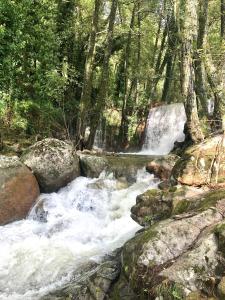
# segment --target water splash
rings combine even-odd
[[[153,176],[142,170],[138,171],[136,183],[128,187],[123,186],[122,183],[103,173],[100,178],[94,179],[79,177],[57,193],[47,194],[42,194],[37,203],[30,213],[27,219],[4,226],[0,226],[0,247],[1,251],[0,262],[0,300],[36,300],[50,291],[70,281],[74,271],[84,262],[97,259],[101,256],[123,245],[140,227],[130,217],[130,207],[135,204],[136,196],[151,187],[156,187],[157,183]]]
[[[146,131],[146,135],[144,144],[142,149],[141,154],[156,155],[165,155],[169,153],[173,148],[176,141],[180,142],[184,141],[185,137],[183,132],[186,119],[186,115],[183,103],[178,103],[176,104],[165,105],[154,108],[150,110],[147,122]]]

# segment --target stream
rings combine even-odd
[[[116,180],[112,174],[107,174],[104,170],[99,178],[92,179],[84,177],[79,177],[56,193],[41,195],[25,220],[18,221],[4,226],[0,226],[0,300],[37,300],[71,281],[76,270],[85,263],[93,261],[101,261],[101,257],[120,247],[136,233],[141,227],[130,218],[130,209],[136,202],[136,196],[151,188],[156,188],[159,181],[143,169],[137,170],[136,181],[128,187],[125,182]],[[145,142],[141,152],[127,158],[137,159],[137,154],[158,154],[168,154],[173,147],[175,141],[182,141],[184,137],[183,131],[186,118],[183,104],[176,104],[158,107],[150,110],[146,131]],[[113,163],[114,168],[128,168],[121,160]],[[98,144],[101,148],[102,142],[97,138]],[[144,157],[144,166],[147,161]]]
[[[141,227],[130,218],[130,209],[135,203],[137,195],[143,193],[146,189],[157,187],[157,180],[143,169],[138,171],[135,183],[128,187],[124,183],[114,179],[112,174],[102,173],[99,178],[94,179],[79,177],[57,193],[47,194],[42,194],[26,219],[0,227],[0,247],[1,251],[0,262],[0,300],[35,300],[70,281],[74,271],[83,263],[92,260],[98,260],[105,254],[121,246],[138,231]]]

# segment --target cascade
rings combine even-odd
[[[102,149],[102,151],[105,147],[106,137],[106,129],[103,123],[103,120],[101,119],[98,127],[96,131],[93,147],[95,149]]]
[[[83,263],[92,260],[97,260],[103,255],[121,246],[139,230],[140,226],[130,218],[130,208],[135,204],[136,196],[148,189],[157,187],[157,183],[153,176],[144,170],[140,170],[137,174],[136,182],[128,187],[119,187],[119,181],[114,179],[112,175],[103,172],[100,177],[94,179],[79,177],[57,193],[47,194],[42,194],[26,219],[0,227],[0,247],[1,251],[0,262],[0,300],[36,300],[70,281],[76,268]]]
[[[147,122],[146,129],[146,134],[144,144],[142,149],[141,154],[156,155],[165,155],[169,153],[173,149],[175,141],[180,142],[184,141],[185,137],[183,132],[186,119],[186,115],[183,103],[175,103],[177,104],[172,104],[156,107],[150,110]]]

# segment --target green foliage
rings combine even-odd
[[[82,91],[86,59],[95,3],[95,0],[31,0],[0,0],[0,108],[1,126],[18,131],[22,134],[34,134],[55,135],[54,130],[63,135],[66,129],[73,137],[76,133],[76,127]],[[149,104],[161,101],[163,88],[166,77],[165,65],[161,73],[157,73],[157,63],[162,66],[163,61],[168,53],[175,56],[175,61],[168,96],[168,102],[181,102],[180,55],[181,47],[179,43],[174,50],[168,49],[168,27],[174,3],[173,1],[151,1],[119,1],[119,8],[116,19],[114,33],[112,51],[109,67],[108,94],[106,98],[99,100],[104,103],[101,113],[104,117],[109,128],[114,128],[116,135],[121,127],[121,119],[124,114],[127,142],[136,144],[141,141],[136,135],[137,126],[144,123],[148,110]],[[99,26],[96,38],[94,62],[93,61],[92,96],[86,127],[92,127],[91,119],[100,89],[100,84],[106,44],[110,3],[103,0],[99,20]],[[199,50],[200,56],[204,62],[209,53],[216,67],[220,70],[225,50],[224,43],[221,43],[220,28],[221,16],[219,0],[214,0],[209,2],[208,34],[205,49]],[[211,131],[203,112],[200,116],[206,133]],[[185,16],[185,12],[181,8],[179,17],[181,23]],[[212,92],[207,84],[207,93],[211,98]],[[134,21],[131,27],[132,16],[134,7]],[[166,39],[163,47],[163,37],[166,31]],[[178,39],[183,38],[176,31]]]

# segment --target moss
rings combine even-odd
[[[220,252],[221,252],[224,257],[225,257],[225,223],[221,223],[223,224],[220,224],[213,229],[213,231],[217,237],[218,243],[218,248]]]
[[[220,224],[214,228],[214,232],[217,234],[221,234],[221,233],[225,232],[225,223],[221,224]]]
[[[202,198],[199,204],[201,210],[205,210],[211,207],[214,207],[219,200],[225,199],[225,190],[216,190],[211,192],[210,192],[204,195],[204,198]]]
[[[187,200],[181,200],[177,201],[173,201],[176,203],[173,203],[173,208],[172,215],[178,215],[183,213],[189,211],[191,204],[191,202]]]
[[[176,187],[178,186],[173,186],[169,188],[169,192],[174,193],[176,192],[178,188]]]
[[[190,159],[191,155],[187,153],[185,153],[176,163],[172,171],[172,175],[175,179],[179,179],[178,178],[183,172],[183,170],[185,170],[188,163]]]
[[[144,195],[151,198],[152,197],[158,196],[160,193],[163,193],[157,189],[152,189],[148,190],[148,191],[144,193]]]
[[[224,199],[225,199],[225,190],[214,190],[216,191],[212,191],[205,194],[200,198],[196,199],[192,199],[186,200],[186,199],[175,201],[174,200],[172,215],[181,214],[185,212],[198,211],[203,211],[209,209],[207,208],[215,207],[218,201]]]
[[[125,244],[123,251],[123,270],[125,275],[130,281],[134,281],[133,284],[135,287],[135,275],[136,261],[138,257],[139,257],[142,250],[143,245],[156,237],[158,233],[155,229],[156,225],[153,225],[153,226],[142,233],[139,234]]]
[[[163,283],[156,287],[156,296],[161,297],[164,299],[171,300],[181,300],[185,299],[185,297],[184,290],[182,286],[176,283],[173,283],[165,281]]]
[[[109,295],[109,299],[114,300],[122,300],[120,299],[127,300],[137,300],[138,297],[134,293],[127,280],[123,274],[121,274],[118,280],[113,286],[111,290]]]

